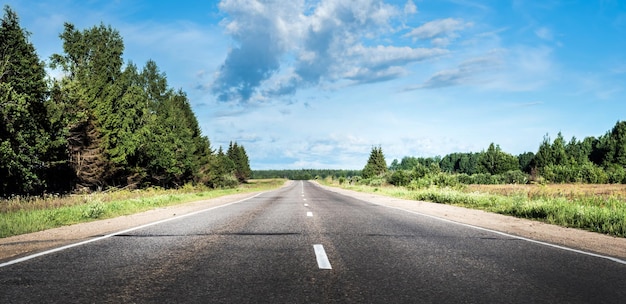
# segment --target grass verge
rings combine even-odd
[[[465,189],[439,188],[433,187],[421,189],[410,190],[404,187],[382,186],[377,187],[360,185],[342,185],[325,181],[323,183],[330,186],[339,186],[346,189],[364,192],[373,193],[405,199],[426,201],[483,210],[501,214],[542,221],[548,223],[562,226],[582,229],[620,237],[626,237],[626,202],[622,196],[609,196],[587,195],[573,196],[569,195],[557,196],[553,194],[543,196],[535,195],[529,197],[526,193],[518,192],[505,195],[474,191],[470,192]]]
[[[146,211],[151,209],[224,196],[234,194],[269,190],[277,188],[284,184],[285,180],[281,179],[268,179],[266,180],[253,180],[237,188],[216,190],[212,189],[186,186],[179,189],[169,190],[154,188],[142,190],[122,190],[61,197],[57,196],[30,198],[14,198],[10,200],[0,201],[0,238],[39,231],[57,227],[96,220],[116,217]]]

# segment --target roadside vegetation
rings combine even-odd
[[[497,145],[491,144],[487,150],[479,153],[456,153],[440,158],[421,158],[405,157],[400,163],[395,159],[388,168],[380,147],[374,147],[366,164],[360,175],[320,178],[324,183],[358,191],[371,192],[407,199],[455,205],[524,218],[533,219],[562,226],[582,229],[626,238],[626,182],[624,171],[626,164],[626,122],[618,122],[613,129],[598,139],[590,137],[581,142],[573,138],[567,145],[560,135],[552,143],[546,135],[537,153],[525,153],[517,157],[502,151]]]
[[[214,189],[203,186],[186,185],[177,189],[167,189],[155,187],[139,190],[114,190],[62,196],[54,195],[32,197],[15,197],[11,199],[0,201],[0,238],[43,230],[62,226],[132,214],[156,208],[170,206],[194,201],[210,199],[222,196],[240,193],[262,191],[274,189],[284,184],[285,179],[268,179],[264,180],[251,180],[235,188],[219,189]]]
[[[340,183],[338,179],[326,178],[322,183],[362,192],[375,193],[404,199],[426,201],[483,210],[501,214],[536,220],[561,226],[581,229],[621,237],[626,237],[626,190],[620,185],[593,185],[599,187],[594,191],[587,187],[576,188],[580,185],[569,185],[566,192],[561,191],[561,185],[527,185],[503,191],[498,186],[490,185],[483,185],[479,187],[460,185],[453,187],[430,186],[421,188],[417,187],[394,186],[389,184],[375,186],[360,184]],[[608,189],[613,194],[606,196],[600,195]]]

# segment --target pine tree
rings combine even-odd
[[[371,151],[370,156],[367,163],[362,172],[363,178],[370,178],[384,175],[387,171],[387,166],[381,146],[380,148],[373,147]]]
[[[626,168],[626,121],[618,121],[611,131],[606,133],[603,148],[604,152],[603,163],[607,166],[610,164],[614,164]]]
[[[229,158],[234,164],[234,172],[235,176],[240,182],[244,182],[251,177],[251,171],[248,157],[246,152],[243,146],[238,145],[237,142],[230,142],[229,147],[227,154]]]
[[[70,110],[66,119],[67,149],[70,155],[70,164],[77,178],[76,184],[89,189],[99,188],[106,185],[121,161],[119,157],[114,158],[118,163],[111,160],[111,155],[117,156],[118,129],[124,113],[117,104],[123,96],[123,90],[117,82],[121,75],[123,43],[119,33],[111,28],[103,25],[82,31],[76,30],[73,24],[66,23],[64,31],[60,36],[63,41],[64,55],[54,54],[51,58],[52,68],[60,67],[66,74],[60,85],[63,92],[60,96],[63,100],[56,100],[59,108],[64,102]]]
[[[499,145],[494,145],[494,143],[491,143],[487,151],[481,154],[479,161],[479,169],[482,173],[497,174],[501,174],[513,170],[519,170],[519,163],[518,158],[514,156],[509,154],[502,151]]]
[[[47,92],[44,65],[39,59],[32,44],[28,40],[28,33],[20,27],[17,14],[6,5],[0,27],[0,196],[17,193],[31,193],[35,191],[43,190],[42,176],[45,170],[45,154],[49,144],[46,127],[47,114],[44,104]]]

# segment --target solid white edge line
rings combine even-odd
[[[577,249],[567,247],[546,242],[536,240],[499,231],[464,223],[458,222],[451,220],[439,217],[405,209],[398,207],[389,206],[385,205],[379,204],[378,205],[393,209],[395,209],[422,216],[442,221],[459,225],[476,229],[493,233],[513,238],[530,242],[559,249],[576,253],[610,260],[614,262],[626,265],[626,260],[621,259],[609,256],[598,254]]]
[[[313,245],[316,258],[317,262],[320,269],[332,269],[331,265],[329,261],[326,253],[323,247],[323,245],[319,244],[315,244]]]
[[[171,221],[176,220],[206,212],[216,209],[239,203],[249,200],[265,193],[264,191],[253,196],[237,201],[218,206],[213,207],[174,217],[165,219],[120,231],[109,234],[103,236],[80,242],[71,244],[41,252],[5,262],[0,264],[0,268],[19,263],[38,257],[80,246],[112,237],[117,235],[126,233]]]

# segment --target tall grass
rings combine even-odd
[[[200,200],[209,199],[232,194],[248,192],[262,191],[276,188],[284,184],[285,180],[277,179],[270,180],[254,180],[237,188],[214,190],[202,187],[185,186],[180,189],[170,190],[155,188],[134,191],[124,190],[94,193],[82,195],[34,197],[28,198],[15,198],[8,200],[0,201],[0,238],[43,230],[62,226],[131,214],[162,207]]]
[[[572,191],[561,193],[544,189],[544,195],[537,194],[529,195],[523,191],[518,191],[506,194],[497,194],[460,189],[431,187],[427,188],[410,190],[403,187],[383,186],[375,187],[360,185],[341,185],[345,188],[363,192],[372,192],[405,199],[427,201],[483,210],[496,213],[537,220],[562,226],[582,229],[620,237],[626,237],[626,202],[622,195],[614,195],[606,196],[591,194],[572,194]],[[338,184],[331,184],[338,187]]]

